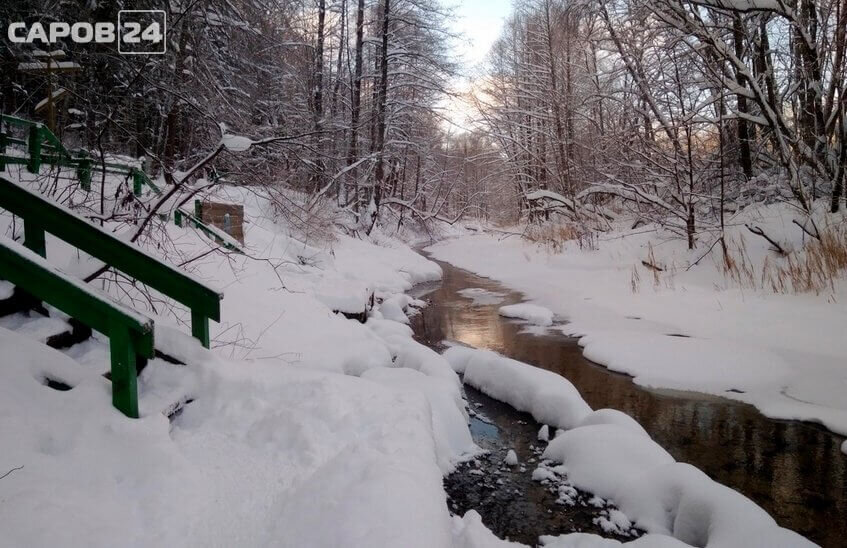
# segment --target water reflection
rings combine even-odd
[[[636,386],[629,377],[611,372],[584,359],[575,339],[556,334],[539,336],[520,334],[521,326],[497,316],[497,306],[521,301],[519,294],[509,292],[501,305],[474,306],[472,301],[457,294],[457,290],[472,287],[505,292],[499,284],[442,263],[444,278],[440,285],[429,288],[426,298],[432,302],[414,322],[417,336],[423,342],[434,345],[445,339],[456,340],[475,347],[492,349],[508,356],[561,374],[569,379],[593,408],[613,407],[629,413],[647,429],[651,436],[678,460],[694,464],[716,480],[741,492],[766,509],[779,523],[826,547],[844,546],[847,523],[847,456],[840,452],[841,438],[813,425],[767,419],[749,405],[709,396],[686,392],[649,390]]]

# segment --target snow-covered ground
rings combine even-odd
[[[800,249],[804,233],[791,221],[798,216],[786,206],[774,205],[742,212],[728,231],[731,249],[751,264],[752,284],[740,283],[724,275],[719,266],[720,248],[688,270],[706,249],[686,250],[685,242],[648,227],[601,234],[596,250],[582,249],[573,241],[566,243],[560,253],[503,233],[471,235],[444,241],[428,248],[433,257],[499,281],[526,294],[532,304],[543,306],[568,321],[559,327],[564,333],[579,336],[587,358],[632,376],[639,385],[699,391],[752,403],[769,417],[815,421],[840,434],[847,434],[847,338],[843,334],[847,319],[847,285],[843,280],[819,293],[781,294],[760,286],[759,278],[771,276],[780,261],[765,240],[747,232],[742,223],[754,223],[789,248]],[[644,260],[665,269],[660,273],[641,265]]]
[[[421,546],[453,546],[456,533],[446,503],[441,477],[475,451],[458,377],[443,357],[413,341],[406,317],[422,304],[401,294],[416,283],[440,278],[440,268],[397,241],[377,234],[365,241],[342,235],[310,241],[286,225],[275,223],[267,200],[245,191],[228,197],[245,204],[247,256],[210,252],[211,242],[192,229],[165,226],[173,244],[147,243],[147,250],[178,264],[186,261],[191,273],[224,291],[220,324],[212,323],[212,351],[207,351],[187,335],[186,311],[157,304],[156,310],[142,310],[156,320],[156,347],[189,364],[181,367],[153,358],[139,377],[140,420],[129,420],[112,407],[110,383],[100,375],[109,369],[108,341],[100,334],[61,353],[42,344],[44,337],[66,326],[59,318],[38,321],[19,315],[6,318],[0,331],[0,475],[0,518],[1,544],[12,546]],[[90,261],[48,236],[48,260],[73,274],[90,271]],[[376,298],[367,325],[348,319],[333,311],[361,312]],[[73,387],[67,391],[56,391],[45,384],[48,379]],[[163,413],[189,401],[171,423]],[[114,296],[122,295],[113,285],[106,288]]]
[[[208,352],[187,335],[187,311],[156,303],[156,309],[140,309],[155,319],[157,347],[189,364],[181,367],[153,358],[139,377],[141,419],[129,420],[111,406],[111,385],[100,375],[108,369],[108,344],[102,334],[60,353],[41,344],[45,336],[65,327],[62,317],[38,320],[19,315],[5,318],[0,326],[0,477],[0,527],[10,546],[69,546],[404,546],[474,548],[508,545],[491,534],[473,510],[462,517],[449,515],[441,477],[477,451],[468,429],[468,418],[456,369],[515,407],[528,410],[548,425],[573,429],[551,441],[549,459],[605,458],[617,462],[595,443],[575,444],[586,451],[573,456],[562,441],[593,428],[618,428],[616,443],[652,444],[630,418],[611,411],[592,412],[566,379],[512,362],[459,366],[413,340],[407,317],[424,304],[402,294],[417,283],[440,279],[440,268],[395,239],[376,233],[366,240],[337,233],[312,238],[277,220],[267,198],[250,192],[222,189],[218,199],[245,204],[245,255],[216,252],[208,239],[194,230],[162,223],[168,243],[145,241],[147,251],[164,257],[224,292],[220,323],[212,323],[212,350]],[[649,535],[632,546],[669,546],[678,526],[661,520],[668,507],[695,520],[679,526],[680,538],[701,546],[703,522],[730,531],[708,485],[706,500],[682,496],[700,480],[695,470],[672,471],[656,481],[640,472],[677,465],[659,458],[635,470],[631,462],[620,463],[619,477],[639,479],[628,491],[622,481],[612,486],[575,465],[572,474],[585,487],[619,499],[631,519],[643,520],[665,535]],[[73,275],[92,271],[92,261],[48,235],[48,260]],[[545,299],[547,308],[520,306],[504,313],[544,324],[552,322],[553,312],[574,318],[572,313]],[[600,538],[572,536],[543,540],[551,546],[596,546]],[[498,253],[508,248],[483,235],[472,240]],[[335,312],[359,313],[374,302],[365,325]],[[470,291],[468,297],[495,304],[503,295]],[[64,393],[46,386],[48,378],[73,387]],[[128,296],[113,284],[102,288],[117,298]],[[649,494],[642,503],[627,502],[635,491]],[[456,240],[440,249],[462,248],[469,240]],[[172,423],[164,413],[184,404]],[[664,453],[651,445],[644,459]],[[681,497],[668,502],[663,495],[679,491]],[[709,541],[724,538],[710,531]],[[752,517],[767,525],[767,516]]]

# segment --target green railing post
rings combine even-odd
[[[191,322],[192,336],[199,340],[204,347],[208,349],[210,346],[210,338],[209,319],[203,313],[196,310],[197,309],[192,309],[191,314]]]
[[[24,246],[41,256],[46,258],[46,249],[45,232],[44,227],[31,218],[29,219],[24,219]]]
[[[6,165],[5,156],[5,152],[7,144],[7,136],[0,127],[0,172],[5,171]]]
[[[142,191],[143,179],[143,174],[140,170],[136,168],[132,168],[131,172],[133,183],[133,193],[137,196],[141,195]]]
[[[203,220],[202,209],[202,202],[198,199],[194,201],[194,214],[197,219],[202,221]]]
[[[91,188],[92,172],[92,160],[90,159],[85,151],[80,151],[80,157],[77,161],[78,165],[77,170],[77,175],[82,189],[89,192]]]
[[[179,227],[183,227],[183,214],[181,210],[177,209],[175,210],[174,211],[174,224]]]
[[[113,406],[122,412],[129,418],[139,418],[138,407],[136,360],[136,354],[132,338],[126,328],[122,326],[113,330],[110,334],[111,376]]]
[[[38,173],[41,166],[41,151],[42,137],[40,125],[34,125],[30,127],[28,145],[30,158],[27,166],[29,173]]]

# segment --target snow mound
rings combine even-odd
[[[539,326],[550,326],[553,322],[553,312],[547,308],[537,305],[525,303],[503,306],[499,308],[499,314],[504,317],[522,319]]]
[[[481,306],[498,304],[503,301],[505,294],[484,289],[485,288],[467,288],[457,291],[458,294],[473,301],[473,305]]]
[[[736,491],[715,482],[699,470],[687,464],[676,463],[670,455],[648,437],[628,426],[617,424],[593,424],[566,431],[551,442],[542,457],[563,462],[567,468],[569,480],[577,487],[614,501],[625,515],[650,533],[669,535],[692,546],[725,547],[744,546],[750,548],[815,546],[799,535],[781,527],[760,507]],[[587,540],[585,546],[607,546]],[[560,546],[584,546],[577,543]]]
[[[581,421],[580,426],[585,426],[605,424],[615,424],[630,429],[635,432],[639,433],[649,438],[649,435],[643,427],[637,421],[627,414],[615,409],[600,409],[592,412]]]
[[[623,546],[649,547],[656,546],[676,547],[689,545],[708,548],[744,546],[748,548],[815,546],[800,535],[780,527],[764,510],[739,493],[715,482],[692,466],[675,462],[671,455],[651,439],[641,425],[624,413],[611,409],[591,410],[573,386],[561,376],[499,355],[489,351],[453,345],[443,355],[456,372],[464,375],[464,381],[494,398],[531,413],[542,424],[565,429],[550,441],[542,456],[546,459],[561,462],[573,486],[615,502],[623,514],[605,518],[610,528],[625,518],[652,534]],[[545,546],[613,547],[622,544],[591,535],[548,537]]]
[[[510,466],[516,466],[519,461],[516,452],[512,449],[510,449],[507,454],[504,460],[504,463]]]
[[[454,516],[452,529],[453,537],[453,548],[517,548],[521,547],[528,548],[523,544],[507,541],[499,538],[486,527],[483,523],[480,514],[474,510],[468,510],[463,517]]]
[[[361,377],[399,390],[423,394],[431,413],[431,420],[439,467],[445,475],[455,470],[455,463],[463,457],[478,451],[468,428],[468,420],[463,399],[450,381],[440,378],[427,376],[413,369],[401,368],[374,368],[364,373]]]
[[[589,491],[601,497],[614,499],[621,484],[659,465],[673,463],[674,459],[662,448],[651,439],[618,424],[599,424],[579,427],[567,431],[550,442],[543,454],[543,458],[559,461],[567,466],[569,479],[575,486]]]
[[[472,349],[466,347],[454,346],[445,351],[444,356],[456,372],[464,375],[464,382],[480,390],[491,397],[504,402],[521,411],[529,412],[538,422],[562,428],[572,428],[585,418],[591,411],[574,386],[562,376],[499,355],[491,351]]]

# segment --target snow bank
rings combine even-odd
[[[483,523],[480,514],[474,510],[469,510],[463,517],[453,516],[453,548],[511,548],[526,547],[526,545],[519,543],[507,541],[499,538],[490,531]]]
[[[262,197],[238,190],[226,200],[245,204],[245,256],[210,253],[211,242],[191,230],[163,224],[173,241],[168,257],[173,263],[187,261],[199,277],[225,289],[220,324],[212,323],[212,352],[186,335],[187,311],[177,308],[155,317],[157,348],[190,364],[183,367],[152,359],[139,378],[141,420],[129,420],[112,407],[110,383],[100,375],[108,368],[108,342],[98,336],[60,353],[18,334],[0,329],[0,448],[0,473],[25,465],[2,480],[4,505],[0,520],[3,542],[16,546],[354,546],[451,547],[454,527],[445,502],[442,477],[464,455],[477,450],[469,433],[459,379],[445,359],[413,340],[403,312],[421,304],[400,294],[416,283],[441,278],[440,268],[401,243],[377,234],[368,242],[340,235],[316,243],[273,221],[269,205]],[[332,310],[359,309],[373,292],[382,304],[367,325],[344,319]],[[73,387],[62,393],[44,385],[47,377]],[[74,260],[71,253],[51,253],[51,261]],[[171,424],[162,413],[184,406]]]
[[[577,424],[592,411],[571,383],[561,376],[499,355],[494,352],[455,346],[445,351],[444,356],[456,372],[463,375],[464,382],[501,401],[505,402],[521,411],[529,412],[538,422],[562,428],[571,428]]]
[[[844,396],[847,379],[847,342],[842,326],[847,325],[847,283],[838,283],[820,294],[774,295],[769,289],[743,287],[722,273],[719,251],[688,268],[701,257],[710,241],[703,239],[696,250],[688,251],[683,240],[653,226],[631,230],[622,224],[598,237],[596,249],[581,249],[576,241],[563,242],[561,253],[515,238],[504,239],[485,234],[458,237],[427,248],[433,257],[496,280],[525,293],[527,298],[570,320],[559,328],[568,335],[580,336],[587,356],[605,366],[634,375],[636,383],[653,387],[691,390],[723,396],[752,404],[769,417],[815,421],[838,433],[847,436],[847,400]],[[775,256],[764,239],[750,235],[743,223],[754,223],[789,248],[800,249],[805,234],[791,221],[798,215],[789,205],[776,204],[745,209],[727,220],[727,236],[737,261],[741,260],[736,246],[743,246],[746,262],[754,267],[757,280],[762,278],[764,265],[784,265],[786,260]],[[666,269],[659,274],[644,267],[641,261],[649,258]]]
[[[566,465],[569,479],[576,487],[584,489],[604,498],[615,499],[620,485],[658,465],[673,463],[674,459],[663,449],[651,439],[626,427],[615,424],[601,424],[577,427],[567,431],[550,442],[543,454],[543,458],[559,461]]]
[[[361,377],[399,390],[420,394],[425,398],[431,413],[431,424],[440,470],[446,475],[454,470],[456,462],[466,456],[478,452],[468,428],[468,418],[464,401],[453,384],[441,378],[429,377],[415,370],[397,367],[399,368],[380,368],[372,369],[364,373]]]
[[[570,482],[577,487],[614,501],[623,512],[640,527],[651,533],[669,535],[692,546],[713,547],[798,547],[815,545],[797,534],[781,527],[760,507],[736,491],[712,481],[708,476],[688,464],[676,463],[670,455],[641,431],[630,426],[615,423],[597,424],[589,417],[586,424],[565,432],[550,442],[542,457],[565,463]],[[549,546],[607,546],[584,537],[573,537]]]
[[[797,547],[814,545],[795,533],[780,527],[764,510],[739,493],[715,482],[689,465],[675,462],[670,454],[653,441],[641,425],[625,413],[611,409],[591,410],[573,386],[561,376],[490,352],[454,345],[443,354],[455,371],[464,375],[464,381],[494,398],[531,413],[541,423],[566,429],[551,440],[541,457],[562,463],[571,485],[614,502],[627,517],[649,533],[674,537],[634,541],[624,546],[687,546],[679,542],[702,547]],[[566,535],[558,538],[548,537],[546,546],[618,546],[615,540],[610,544],[599,537]]]
[[[139,546],[143,545],[200,546],[385,546],[450,547],[453,527],[446,508],[433,429],[433,406],[417,393],[343,375],[292,367],[278,361],[240,362],[221,360],[204,350],[205,361],[181,368],[153,359],[140,377],[143,411],[159,395],[194,397],[173,424],[157,411],[130,421],[112,407],[109,381],[56,350],[0,328],[4,360],[0,378],[0,471],[25,466],[3,479],[4,512],[0,513],[4,542],[16,546]],[[62,393],[44,386],[44,376],[70,384],[74,388]],[[451,400],[437,409],[454,409],[453,416],[462,415]]]
[[[553,322],[553,313],[547,308],[537,305],[525,303],[503,306],[499,308],[499,314],[505,317],[522,319],[539,326],[550,326]]]

